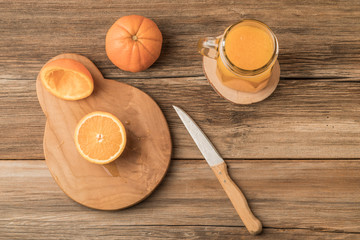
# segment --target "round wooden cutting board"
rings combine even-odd
[[[43,145],[47,165],[53,177],[62,190],[71,198],[77,202],[91,208],[106,210],[122,209],[133,205],[143,200],[150,195],[166,174],[170,161],[172,148],[170,134],[166,120],[159,106],[147,94],[136,88],[120,82],[105,79],[95,65],[86,57],[74,54],[62,54],[49,61],[61,58],[70,58],[78,61],[85,65],[90,72],[94,80],[94,92],[87,98],[76,101],[70,101],[59,99],[48,92],[43,86],[38,76],[36,84],[37,95],[43,111],[47,118]],[[112,113],[121,120],[127,130],[127,145],[122,155],[112,163],[104,165],[93,164],[82,158],[76,149],[73,136],[76,125],[83,116],[93,111],[104,111]]]

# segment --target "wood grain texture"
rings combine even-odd
[[[62,239],[115,239],[132,240],[155,239],[185,239],[189,240],[196,239],[202,239],[207,240],[211,239],[228,240],[275,240],[273,239],[282,240],[320,240],[324,239],[339,240],[355,240],[359,239],[359,234],[355,233],[329,232],[319,230],[307,229],[277,229],[269,228],[263,230],[263,234],[256,236],[249,235],[243,227],[223,226],[185,226],[181,225],[145,226],[126,226],[111,224],[106,226],[94,224],[86,225],[89,229],[75,225],[70,228],[65,224],[58,225],[48,222],[41,226],[30,223],[26,224],[26,230],[20,231],[17,227],[8,229],[9,231],[0,236],[0,239],[8,240],[9,238],[14,239],[20,239],[35,238],[39,240]],[[64,226],[68,227],[64,232]],[[52,232],[43,232],[47,230]]]
[[[53,177],[63,191],[72,199],[86,206],[97,209],[106,210],[122,209],[134,205],[149,196],[166,174],[170,161],[172,148],[170,134],[166,120],[159,107],[148,95],[132,86],[103,78],[101,73],[91,61],[83,56],[75,54],[61,54],[48,61],[65,58],[73,59],[83,64],[90,72],[94,81],[94,92],[87,98],[75,101],[62,100],[48,92],[41,81],[39,72],[36,84],[36,89],[39,101],[47,119],[44,136],[44,151],[47,165]],[[75,128],[80,120],[87,114],[96,111],[102,111],[109,112],[114,115],[125,124],[127,143],[125,150],[118,159],[108,164],[101,165],[90,163],[81,156],[75,146],[74,139]]]
[[[278,37],[280,49],[279,59],[283,76],[290,77],[357,77],[360,72],[358,65],[360,58],[360,44],[359,40],[360,24],[357,20],[360,15],[360,3],[356,0],[331,2],[325,1],[308,1],[281,0],[257,3],[250,0],[240,1],[227,0],[219,2],[215,0],[205,1],[190,0],[185,2],[175,1],[91,1],[86,4],[75,0],[69,0],[57,2],[41,1],[16,1],[4,0],[0,3],[1,15],[3,20],[0,24],[3,37],[0,44],[1,51],[0,62],[7,65],[0,64],[1,79],[34,79],[39,69],[45,61],[60,53],[73,52],[88,56],[100,69],[106,78],[112,79],[119,76],[133,78],[149,78],[171,76],[197,76],[202,75],[201,63],[202,59],[196,48],[197,40],[201,37],[216,36],[222,33],[226,27],[242,18],[255,18],[267,23]],[[143,15],[154,20],[162,31],[164,39],[163,50],[159,60],[147,71],[135,74],[124,72],[116,68],[105,55],[105,36],[108,29],[117,18],[130,14]]]
[[[172,107],[172,104],[179,106],[189,113],[209,137],[224,158],[230,159],[243,158],[286,158],[308,159],[315,158],[358,158],[360,154],[360,120],[358,114],[360,110],[360,79],[351,81],[327,79],[308,81],[304,79],[292,80],[281,80],[275,92],[267,99],[261,103],[243,106],[232,104],[218,96],[209,85],[204,76],[195,78],[170,78],[149,80],[143,79],[132,80],[120,79],[119,81],[130,84],[146,92],[158,102],[168,122],[173,140],[173,159],[202,159],[201,155]],[[0,89],[0,107],[4,114],[0,115],[0,127],[5,137],[0,146],[0,159],[44,159],[42,148],[42,140],[45,118],[36,99],[35,87],[27,81],[4,81],[4,88]]]
[[[68,239],[72,238],[137,239],[151,238],[226,239],[359,239],[360,205],[359,175],[360,137],[359,121],[360,103],[360,38],[360,2],[356,0],[342,1],[309,1],[279,0],[266,2],[225,0],[221,1],[157,1],[90,1],[4,0],[0,2],[0,52],[0,129],[3,136],[0,147],[0,159],[16,159],[20,161],[0,161],[0,239]],[[167,177],[150,198],[132,208],[114,212],[94,211],[75,203],[64,195],[52,179],[43,161],[21,161],[23,159],[44,159],[42,141],[45,118],[36,97],[35,80],[40,69],[48,59],[65,52],[75,52],[89,57],[107,78],[130,84],[146,92],[158,102],[168,121],[174,144],[173,159],[190,159],[173,161]],[[217,96],[203,75],[201,55],[197,53],[196,44],[199,38],[221,34],[225,28],[241,18],[256,18],[268,24],[278,37],[280,49],[281,80],[274,94],[263,102],[249,106],[236,106]],[[107,59],[105,51],[105,33],[117,18],[130,14],[140,14],[154,20],[162,31],[164,40],[161,56],[155,64],[146,71],[134,74],[119,70]],[[202,157],[172,108],[172,103],[185,109],[200,125],[224,157],[235,161],[228,161],[230,174],[245,193],[254,212],[264,223],[264,233],[254,238],[249,236],[213,174]],[[270,157],[278,160],[263,160]],[[261,160],[242,160],[252,158]]]
[[[211,167],[214,173],[231,202],[242,221],[244,225],[249,232],[249,233],[253,235],[257,235],[261,233],[262,229],[262,225],[259,219],[255,217],[253,213],[250,208],[246,198],[243,193],[236,184],[231,178],[228,173],[227,166],[225,162],[216,165]]]
[[[357,158],[360,154],[359,123],[358,114],[360,110],[359,57],[359,39],[360,25],[357,19],[360,15],[360,1],[315,2],[277,1],[259,4],[248,1],[201,1],[173,2],[153,1],[143,2],[131,1],[89,2],[86,7],[80,2],[71,0],[58,2],[38,1],[1,1],[0,6],[2,20],[0,26],[2,37],[0,43],[0,81],[1,85],[0,94],[0,128],[5,136],[0,147],[0,159],[44,159],[41,146],[45,120],[36,99],[35,90],[35,78],[42,65],[55,55],[65,52],[76,52],[89,57],[106,77],[130,84],[146,92],[158,102],[169,122],[174,138],[174,158],[189,159],[202,158],[170,106],[175,103],[190,113],[206,132],[225,158]],[[237,18],[259,18],[268,24],[278,36],[280,47],[281,82],[275,93],[266,101],[250,106],[236,106],[218,97],[208,84],[202,72],[202,56],[196,52],[196,43],[200,37],[218,35]],[[163,51],[158,61],[147,71],[134,74],[119,70],[107,59],[105,51],[105,33],[118,17],[133,13],[145,15],[155,21],[164,35]]]
[[[2,193],[0,197],[0,231],[23,234],[31,233],[42,234],[37,230],[42,227],[45,232],[62,231],[57,234],[69,234],[86,231],[102,234],[102,229],[107,229],[106,233],[110,236],[127,234],[121,226],[149,226],[150,231],[155,231],[158,225],[170,225],[175,232],[178,225],[193,226],[207,226],[210,230],[213,226],[238,228],[243,225],[213,173],[205,161],[185,160],[172,162],[166,178],[155,192],[145,201],[129,209],[107,212],[91,210],[76,203],[64,195],[52,179],[44,161],[27,161],[0,161],[0,188]],[[320,237],[320,232],[325,232],[323,236],[334,236],[338,233],[360,234],[360,175],[360,161],[354,160],[323,161],[315,160],[300,161],[296,160],[245,160],[243,161],[227,161],[230,175],[246,196],[255,215],[261,219],[265,230],[264,239],[268,228],[281,229],[281,231],[273,233],[280,236],[284,230],[284,239],[290,238],[291,229],[296,230],[292,233],[307,234]],[[243,230],[241,236],[246,235]]]

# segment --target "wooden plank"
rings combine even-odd
[[[218,96],[203,77],[185,78],[160,78],[149,81],[145,79],[119,80],[128,83],[145,91],[157,101],[162,109],[169,124],[173,140],[173,158],[180,159],[202,159],[201,155],[173,109],[172,104],[182,107],[195,119],[218,149],[224,158],[230,159],[241,158],[247,159],[252,158],[258,159],[269,158],[296,158],[300,159],[309,158],[356,158],[360,156],[360,122],[358,114],[360,110],[360,80],[346,81],[346,79],[298,80],[281,80],[277,90],[271,97],[260,103],[243,106],[230,103]],[[0,108],[3,112],[0,116],[0,128],[4,137],[0,149],[0,159],[43,159],[42,141],[45,122],[45,118],[37,101],[35,90],[35,81],[18,80],[14,81],[2,81],[3,86],[0,90]]]
[[[223,239],[231,240],[233,239],[252,240],[264,239],[275,240],[289,240],[315,240],[322,239],[343,240],[358,239],[360,234],[354,233],[328,232],[305,229],[264,229],[261,235],[256,236],[252,236],[242,227],[229,227],[207,226],[122,226],[115,223],[105,226],[94,223],[84,226],[77,224],[72,225],[71,227],[67,225],[64,230],[65,223],[60,225],[53,223],[48,223],[40,226],[35,223],[29,223],[23,231],[17,231],[17,228],[11,228],[4,234],[0,238],[1,239],[37,239],[39,240],[44,239],[48,240],[53,239],[123,239],[127,240],[146,239]]]
[[[240,3],[215,1],[159,2],[147,3],[130,1],[112,2],[107,5],[95,1],[88,5],[69,0],[51,4],[46,1],[4,1],[0,3],[2,18],[0,25],[4,37],[0,41],[0,82],[0,107],[2,111],[0,126],[5,137],[0,148],[0,159],[32,159],[43,158],[41,142],[45,119],[39,108],[35,95],[35,78],[40,68],[50,57],[63,52],[75,52],[84,54],[94,61],[106,77],[120,80],[141,88],[155,98],[163,109],[172,128],[175,158],[202,158],[171,108],[171,104],[182,106],[194,117],[209,135],[225,158],[353,158],[359,156],[358,120],[359,102],[359,47],[358,35],[360,24],[356,19],[360,12],[360,2],[355,0],[335,3],[317,2],[309,4],[280,1],[259,4],[245,1]],[[258,18],[268,23],[278,33],[281,49],[280,61],[283,79],[276,93],[265,102],[250,106],[237,106],[220,99],[209,86],[202,74],[201,58],[189,44],[195,43],[200,36],[217,34],[236,19],[245,17]],[[107,29],[118,16],[134,13],[135,8],[137,14],[142,14],[154,19],[159,25],[164,34],[164,47],[162,55],[154,67],[145,72],[134,74],[120,71],[107,60],[104,49],[104,37]],[[338,78],[339,76],[354,77],[319,81],[318,78]],[[284,81],[295,76],[298,80]],[[206,9],[200,13],[198,9]],[[52,18],[56,12],[57,18]],[[282,14],[277,14],[280,9]]]
[[[238,226],[243,226],[239,218],[211,170],[203,160],[191,160],[173,161],[168,174],[158,189],[145,201],[133,207],[124,210],[107,212],[89,209],[74,202],[63,194],[51,177],[44,161],[0,161],[0,231],[4,232],[28,234],[42,228],[44,233],[57,233],[61,228],[61,234],[71,234],[79,230],[97,233],[103,229],[109,229],[104,234],[112,234],[112,229],[120,234],[122,226],[153,226],[155,230],[157,225],[176,226],[205,226],[232,227],[227,234],[240,231],[246,235]],[[230,174],[246,195],[255,215],[263,222],[265,229],[271,228],[284,230],[285,237],[289,228],[289,234],[295,233],[314,235],[324,232],[325,236],[338,232],[345,233],[360,234],[360,175],[360,160],[324,161],[310,160],[306,161],[296,160],[245,160],[241,161],[228,161]]]
[[[356,0],[346,1],[306,1],[280,0],[260,3],[248,0],[240,1],[202,1],[192,0],[184,2],[180,1],[150,1],[146,2],[129,0],[104,2],[100,1],[82,2],[71,0],[54,2],[33,0],[29,1],[15,1],[5,0],[0,3],[1,20],[0,27],[2,35],[0,42],[0,79],[34,79],[41,66],[49,59],[61,53],[73,52],[85,55],[95,62],[107,78],[119,77],[140,78],[148,78],[170,76],[202,76],[201,59],[195,48],[199,37],[220,35],[227,26],[244,18],[254,18],[264,21],[275,31],[280,43],[280,61],[283,77],[336,77],[340,76],[359,77],[360,45],[358,34],[360,30],[360,2]],[[154,66],[147,71],[135,74],[120,71],[108,60],[104,48],[106,32],[117,18],[131,14],[140,14],[153,19],[158,25],[164,36],[164,46],[160,58]]]

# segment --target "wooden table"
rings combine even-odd
[[[359,0],[339,1],[188,1],[75,1],[1,0],[0,5],[0,110],[1,145],[0,151],[0,239],[144,239],[148,238],[183,239],[360,239],[360,4]],[[125,210],[108,212],[89,209],[74,202],[63,193],[52,178],[45,164],[42,146],[45,117],[39,106],[35,90],[35,79],[42,65],[53,56],[67,52],[77,53],[87,56],[97,65],[105,77],[130,84],[146,92],[158,102],[168,121],[173,139],[173,159],[167,175],[156,191],[144,202]],[[281,81],[275,93],[265,101],[251,105],[235,105],[219,97],[213,90],[203,75],[201,58],[196,48],[199,37],[220,35],[225,27],[243,18],[254,18],[264,21],[273,29],[279,39],[280,49]],[[157,23],[164,36],[163,50],[159,60],[148,70],[138,73],[130,73],[119,70],[107,58],[104,47],[106,31],[117,18],[131,14],[148,16]],[[172,108],[172,104],[182,107],[198,122],[228,163],[230,174],[245,193],[254,212],[264,223],[263,235],[254,237],[249,235],[215,177]]]

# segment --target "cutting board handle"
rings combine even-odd
[[[228,174],[227,167],[225,162],[212,167],[212,169],[217,177],[226,193],[244,224],[250,234],[255,235],[261,233],[262,229],[262,225],[260,221],[255,217],[250,208],[244,195]]]

